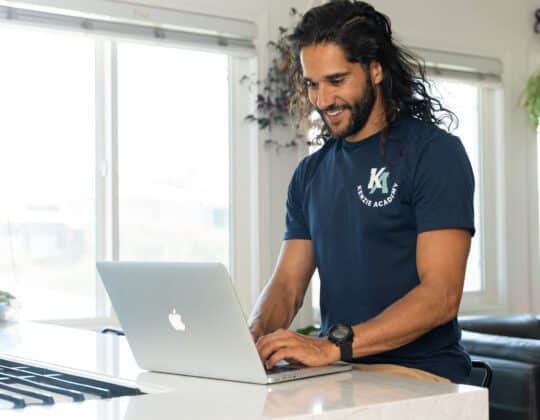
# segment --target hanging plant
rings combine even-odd
[[[290,97],[293,93],[293,87],[288,75],[291,58],[291,47],[288,40],[289,28],[279,26],[278,41],[269,41],[267,45],[272,51],[272,60],[264,80],[258,80],[253,76],[244,75],[240,80],[240,84],[248,84],[250,90],[256,88],[258,92],[255,103],[255,112],[246,116],[244,121],[257,123],[259,130],[268,130],[268,137],[265,141],[265,145],[274,145],[278,151],[281,147],[296,147],[298,139],[303,137],[297,124],[293,127],[294,131],[293,138],[284,143],[273,138],[273,128],[278,126],[287,127],[290,122],[288,111]],[[290,8],[290,15],[298,20],[303,16],[294,8]]]
[[[530,76],[527,82],[522,104],[527,107],[530,125],[536,130],[538,125],[538,120],[540,116],[540,73]]]

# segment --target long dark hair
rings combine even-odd
[[[425,65],[422,59],[393,40],[390,21],[387,16],[377,11],[369,3],[353,0],[336,0],[311,9],[306,13],[288,38],[291,49],[291,62],[289,67],[293,88],[293,94],[289,103],[289,111],[292,117],[305,124],[315,107],[309,102],[300,61],[300,52],[302,48],[310,45],[330,42],[342,47],[348,60],[359,63],[366,70],[374,59],[381,64],[384,76],[380,86],[383,98],[384,111],[388,124],[381,137],[381,146],[384,155],[384,143],[389,127],[396,121],[400,114],[410,116],[439,125],[446,119],[450,120],[447,127],[449,131],[452,123],[459,124],[457,117],[453,112],[445,108],[437,98],[430,96],[426,87],[432,84],[425,78]],[[324,142],[332,137],[326,126],[321,126],[318,138]]]

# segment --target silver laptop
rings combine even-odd
[[[262,384],[273,383],[351,370],[350,365],[340,362],[324,367],[307,367],[282,364],[270,371],[266,371],[257,351],[227,271],[221,263],[107,262],[98,262],[97,267],[137,363],[143,369],[161,372]]]

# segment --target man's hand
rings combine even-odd
[[[284,360],[291,362],[301,363],[307,366],[323,366],[334,362],[340,360],[340,351],[339,347],[324,338],[307,337],[289,330],[279,329],[273,333],[260,337],[256,344],[259,355],[269,370],[279,361]]]

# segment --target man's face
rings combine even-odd
[[[301,61],[309,99],[320,115],[329,131],[334,135],[346,138],[352,136],[363,128],[371,115],[375,102],[375,94],[370,75],[360,64],[350,62],[346,59],[343,49],[335,43],[325,43],[307,46],[301,49]]]

